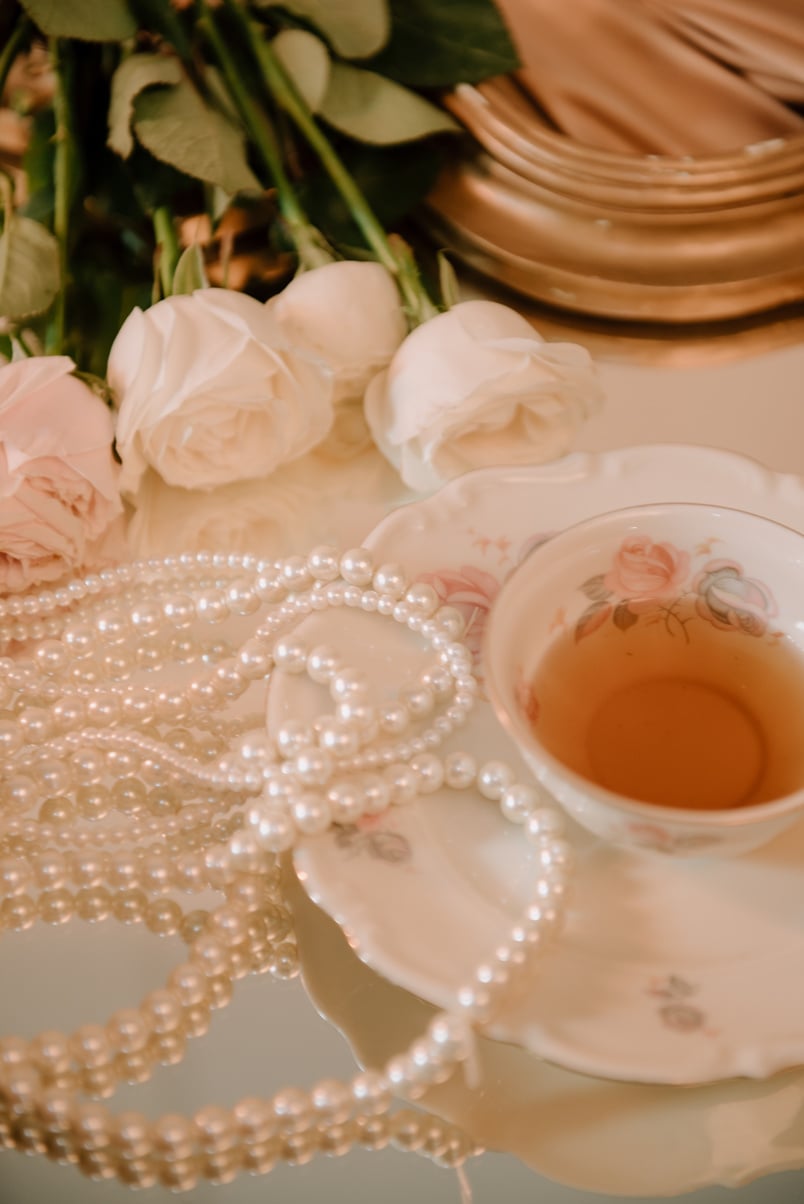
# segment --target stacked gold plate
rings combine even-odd
[[[527,296],[567,311],[629,321],[679,323],[721,320],[758,313],[804,299],[804,135],[766,141],[726,154],[704,158],[617,154],[581,145],[550,128],[512,79],[499,78],[477,87],[461,86],[446,102],[474,137],[475,147],[448,164],[428,202],[427,219],[432,234],[468,265]]]

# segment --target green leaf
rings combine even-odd
[[[313,34],[301,29],[288,29],[280,32],[272,41],[274,51],[298,90],[312,112],[318,112],[327,90],[330,77],[330,56],[325,44]]]
[[[450,87],[462,82],[473,83],[494,75],[510,73],[519,66],[517,52],[501,16],[492,0],[451,0],[436,4],[429,0],[391,0],[392,30],[390,43],[370,63],[372,69],[413,87]]]
[[[457,275],[447,255],[442,251],[438,251],[437,256],[439,287],[440,296],[445,306],[449,309],[460,301],[460,289]]]
[[[260,190],[260,185],[247,163],[242,134],[220,113],[206,105],[189,80],[185,79],[173,87],[148,90],[140,94],[135,101],[134,131],[140,142],[156,158],[191,176],[222,187],[230,195],[240,191]]]
[[[330,83],[319,110],[320,116],[341,132],[359,140],[376,145],[388,145],[411,141],[437,133],[459,130],[458,125],[445,111],[400,85],[373,72],[342,63],[332,62]]]
[[[275,0],[284,8],[295,15],[307,20],[324,35],[337,53],[346,58],[366,58],[379,52],[387,42],[391,28],[391,18],[388,0]]]
[[[134,35],[138,27],[125,0],[21,0],[23,8],[43,33],[49,36],[101,42],[121,41]]]
[[[171,291],[171,295],[189,294],[198,289],[208,287],[209,282],[205,273],[203,253],[199,244],[193,243],[184,250],[179,259],[174,273]]]
[[[112,79],[108,122],[109,130],[107,144],[123,158],[128,158],[134,148],[134,141],[131,131],[131,127],[136,99],[144,90],[155,85],[173,85],[179,83],[183,75],[181,67],[176,59],[156,54],[133,54],[121,62]]]
[[[48,310],[60,289],[59,248],[56,238],[40,223],[9,211],[6,216],[3,232],[0,236],[0,317],[15,323]]]
[[[54,177],[55,121],[52,107],[36,111],[31,120],[28,141],[24,154],[22,165],[26,180],[27,201],[20,207],[24,215],[39,221],[48,227],[52,226],[54,206]]]

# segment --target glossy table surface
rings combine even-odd
[[[701,444],[743,452],[778,470],[804,474],[804,338],[799,317],[748,332],[642,340],[614,337],[599,330],[576,330],[572,337],[589,345],[598,356],[607,399],[605,409],[580,434],[575,448],[595,451],[655,443]],[[114,1109],[132,1106],[154,1115],[168,1110],[191,1111],[207,1102],[230,1104],[245,1094],[267,1094],[287,1083],[307,1084],[324,1077],[350,1074],[355,1064],[345,1040],[315,1010],[300,983],[277,983],[259,977],[239,982],[231,1005],[216,1015],[209,1035],[193,1043],[182,1065],[160,1072],[146,1086],[126,1088],[113,1102]],[[4,936],[0,968],[0,1033],[31,1035],[46,1027],[69,1028],[105,1017],[161,983],[180,954],[177,940],[161,941],[138,929],[74,924],[64,929],[36,928],[25,934]],[[398,1204],[417,1198],[439,1204],[461,1200],[461,1186],[454,1172],[442,1170],[420,1158],[388,1150],[378,1153],[355,1152],[342,1159],[318,1159],[301,1168],[281,1167],[266,1180],[243,1178],[224,1188],[199,1187],[189,1197],[200,1204],[216,1199],[245,1204],[271,1197],[283,1201],[377,1201]],[[317,492],[310,491],[283,538],[302,551],[315,542],[336,541],[343,546],[358,542],[391,507],[409,499],[390,470],[373,451],[352,462],[331,465],[317,473]],[[60,1204],[112,1204],[129,1196],[117,1183],[89,1183],[74,1171],[13,1153],[0,1154],[0,1204],[56,1201]],[[599,1195],[553,1182],[505,1154],[489,1153],[469,1163],[465,1171],[475,1203],[591,1204]],[[732,1189],[711,1185],[684,1197],[698,1204],[791,1204],[804,1198],[804,1155],[801,1167]],[[149,551],[170,551],[171,530],[164,528],[159,539],[151,533]],[[545,318],[541,330],[552,339],[567,332]],[[146,1199],[168,1199],[168,1192],[156,1188],[145,1193]],[[798,1120],[804,1150],[804,1116]]]

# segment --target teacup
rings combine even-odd
[[[509,578],[494,603],[486,636],[484,673],[492,704],[540,783],[579,823],[606,840],[675,855],[735,855],[763,844],[804,813],[804,535],[769,520],[729,508],[667,503],[612,512],[571,527],[534,550]]]

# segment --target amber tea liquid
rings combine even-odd
[[[539,710],[533,729],[547,750],[575,772],[609,790],[632,799],[684,809],[721,810],[770,801],[800,788],[804,782],[804,659],[788,640],[771,641],[736,631],[721,631],[703,619],[687,623],[686,634],[670,634],[663,623],[639,623],[623,632],[611,622],[578,641],[571,630],[558,637],[545,656],[532,683]]]

